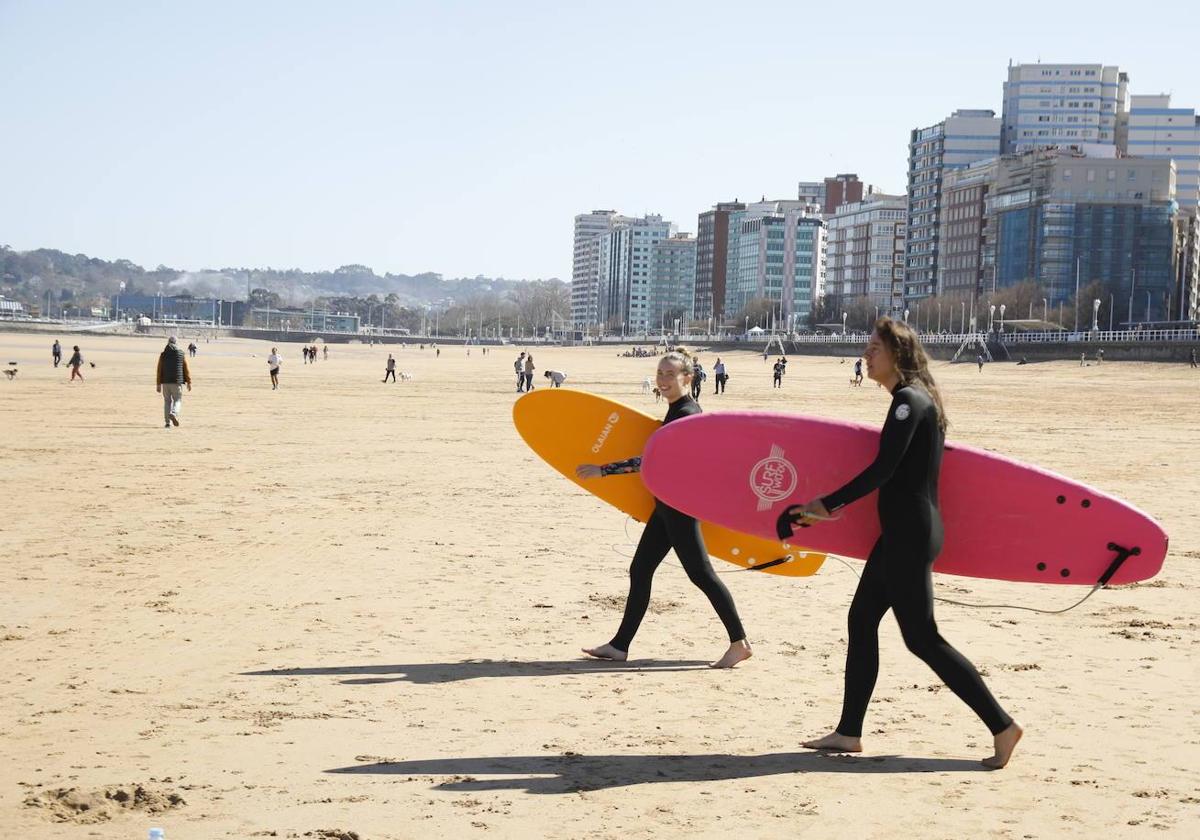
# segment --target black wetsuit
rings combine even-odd
[[[948,687],[982,719],[994,735],[1013,723],[986,687],[975,668],[940,635],[934,618],[931,567],[943,544],[943,529],[938,507],[938,483],[944,440],[935,404],[927,392],[918,386],[897,386],[882,433],[879,452],[873,463],[846,485],[821,500],[831,513],[879,488],[878,509],[882,534],[871,551],[848,613],[849,634],[843,712],[836,731],[844,736],[861,737],[862,724],[878,673],[878,626],[889,607],[893,610],[907,648],[929,665]]]
[[[668,552],[673,548],[690,580],[707,596],[725,627],[731,642],[745,639],[745,634],[730,593],[713,571],[697,520],[656,500],[655,508],[646,525],[635,552],[630,568],[630,588],[621,625],[610,644],[621,652],[627,652],[648,607],[654,573]],[[690,396],[685,395],[670,405],[663,424],[701,412],[700,407]],[[636,457],[602,466],[603,475],[611,475],[640,471],[641,457]]]

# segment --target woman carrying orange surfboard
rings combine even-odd
[[[878,673],[878,625],[889,608],[894,612],[907,648],[932,668],[948,687],[984,721],[994,737],[994,754],[982,762],[994,770],[1005,766],[1024,731],[998,704],[973,665],[940,635],[933,615],[932,564],[942,547],[943,531],[938,505],[938,482],[947,422],[938,390],[928,367],[928,358],[915,332],[906,324],[885,317],[878,320],[865,353],[868,376],[891,392],[893,400],[881,434],[879,453],[870,466],[834,493],[790,509],[784,515],[794,524],[805,527],[830,517],[830,513],[879,489],[878,505],[881,535],[869,556],[848,615],[848,644],[842,717],[833,733],[804,743],[804,747],[860,753],[862,724]]]
[[[729,648],[711,667],[730,668],[751,656],[752,652],[730,593],[714,572],[706,550],[698,521],[656,500],[654,511],[647,522],[630,566],[630,587],[621,624],[611,642],[591,648],[584,648],[583,652],[596,658],[619,661],[626,661],[630,646],[648,607],[653,575],[668,552],[673,547],[690,579],[707,596],[724,625],[730,640]],[[669,352],[659,362],[656,376],[658,389],[670,404],[663,424],[701,412],[700,407],[690,395],[694,370],[691,357],[682,352]],[[576,469],[576,475],[583,480],[639,471],[641,458],[635,457],[605,465],[581,464]]]

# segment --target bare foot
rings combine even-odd
[[[842,735],[836,731],[828,735],[818,739],[803,742],[802,746],[811,749],[824,750],[847,753],[862,753],[862,738]]]
[[[614,647],[610,644],[604,644],[593,648],[585,648],[581,649],[585,654],[599,659],[615,661],[626,661],[629,654]]]
[[[750,658],[753,654],[752,648],[747,640],[743,639],[732,643],[721,658],[715,662],[710,663],[710,667],[715,669],[732,668],[742,661]]]
[[[994,736],[994,744],[995,754],[980,761],[984,766],[990,769],[1001,769],[1006,766],[1017,744],[1023,736],[1023,728],[1014,721],[1005,730]]]

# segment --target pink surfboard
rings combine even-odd
[[[939,484],[939,505],[945,528],[944,545],[933,570],[956,575],[1013,581],[1069,584],[1128,583],[1153,577],[1161,569],[1169,537],[1152,517],[1109,495],[1059,475],[971,447],[946,444]],[[878,452],[879,429],[862,425],[777,413],[723,412],[688,417],[663,427],[652,436],[644,452],[641,478],[654,496],[692,516],[756,536],[777,537],[777,520],[786,508],[833,492],[871,463]],[[865,560],[878,537],[877,491],[837,511],[836,519],[796,529],[795,540],[815,550]]]

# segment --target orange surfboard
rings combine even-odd
[[[575,477],[575,466],[584,463],[603,464],[640,455],[662,421],[620,403],[582,391],[546,388],[526,393],[514,403],[513,416],[518,433],[538,456],[577,485],[644,524],[648,519],[656,503],[637,473],[602,477],[584,481]],[[702,534],[709,554],[748,570],[795,577],[812,575],[821,567],[826,555],[779,542],[736,532],[709,522],[701,522]]]

